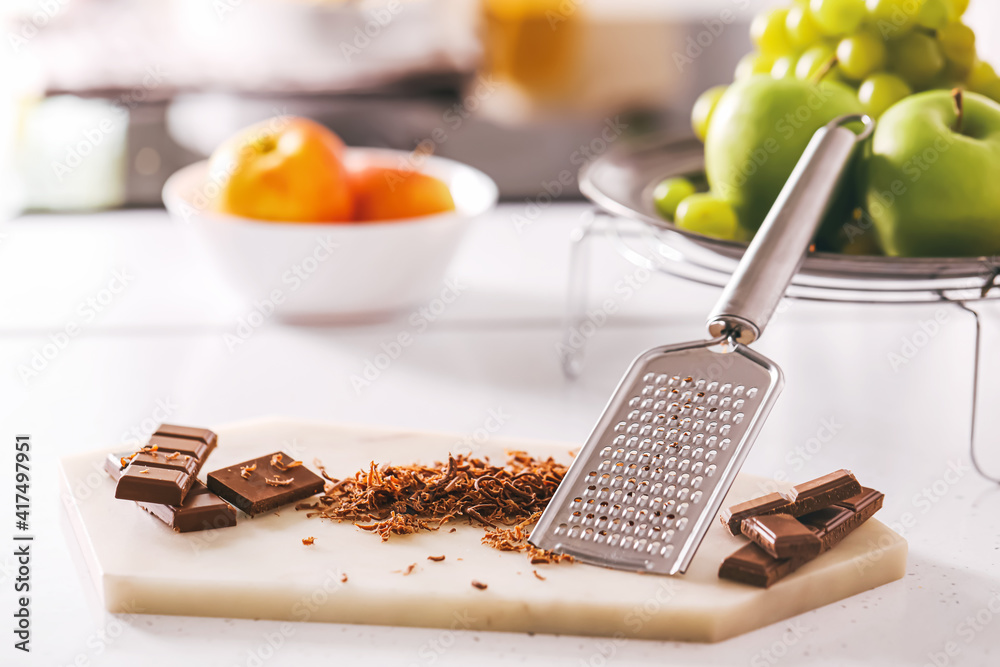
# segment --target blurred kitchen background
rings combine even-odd
[[[3,0],[0,16],[4,33],[0,69],[0,213],[34,210],[81,211],[128,206],[158,206],[164,179],[177,169],[203,157],[234,130],[268,116],[285,113],[309,116],[328,124],[350,144],[429,151],[477,166],[496,179],[504,199],[531,199],[543,192],[569,198],[578,196],[574,186],[558,184],[559,173],[576,169],[611,140],[654,132],[690,133],[688,117],[695,96],[711,85],[731,81],[734,65],[750,48],[748,26],[753,14],[776,2],[745,0]],[[974,0],[965,20],[977,31],[980,55],[1000,64],[1000,0]]]

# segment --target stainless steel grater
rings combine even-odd
[[[529,537],[533,545],[607,567],[663,574],[685,572],[727,494],[784,382],[779,366],[746,346],[761,334],[797,270],[851,160],[855,147],[872,133],[874,121],[861,115],[840,117],[815,133],[708,319],[710,340],[653,348],[638,356],[619,384],[592,433]],[[864,129],[857,135],[845,125],[861,122]]]

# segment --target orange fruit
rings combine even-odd
[[[355,196],[355,218],[360,221],[378,221],[407,219],[455,210],[455,205],[449,187],[439,179],[416,171],[370,165],[351,173],[352,188]]]
[[[209,165],[210,179],[219,186],[219,194],[214,198],[216,209],[222,212],[260,220],[290,222],[346,222],[354,219],[354,199],[347,171],[342,162],[344,144],[337,135],[319,123],[305,118],[284,116],[270,119],[244,129],[222,144],[212,155]]]

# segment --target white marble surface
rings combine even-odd
[[[3,645],[2,665],[133,665],[137,651],[149,651],[143,664],[284,665],[307,659],[384,665],[823,664],[995,665],[1000,656],[1000,490],[968,468],[967,439],[973,336],[971,317],[952,307],[858,306],[791,301],[757,347],[785,369],[788,385],[744,469],[799,481],[844,466],[888,495],[879,519],[896,527],[910,542],[909,574],[900,582],[713,646],[451,631],[103,614],[73,558],[57,493],[55,459],[67,453],[114,445],[161,418],[207,426],[271,414],[477,434],[492,412],[503,414],[502,435],[581,442],[631,356],[650,345],[699,337],[716,291],[662,276],[643,285],[589,341],[585,374],[574,384],[562,378],[556,354],[568,260],[568,236],[584,208],[574,205],[549,207],[533,225],[518,233],[511,218],[521,207],[514,203],[476,224],[450,271],[463,287],[460,298],[419,333],[408,320],[347,328],[294,328],[268,322],[231,353],[223,337],[247,314],[159,211],[27,218],[0,227],[0,432],[7,443],[24,431],[34,436],[33,652],[27,657]],[[356,393],[350,381],[402,330],[414,332],[413,341],[369,386]],[[80,328],[39,374],[24,381],[17,370],[69,323]],[[606,247],[595,249],[595,287],[606,291],[633,270]],[[907,363],[893,369],[888,357],[938,314],[944,322]],[[0,613],[8,619],[13,606],[10,548],[0,558]],[[115,270],[125,270],[128,284],[92,317],[85,300],[102,298]],[[12,463],[0,465],[0,483],[10,490]],[[990,433],[984,441],[996,452],[998,438]],[[998,366],[988,350],[986,367]]]

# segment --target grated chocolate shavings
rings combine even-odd
[[[412,563],[406,567],[402,572],[402,576],[407,576],[414,572],[415,569],[417,564],[416,563]]]
[[[446,557],[445,555],[440,555],[442,556],[428,556],[427,559],[428,560],[435,562],[439,562],[444,561]]]
[[[472,586],[480,590],[486,590],[488,587],[488,585],[484,583],[474,580],[471,583]]]
[[[462,520],[488,528],[482,543],[500,550],[524,552],[534,561],[550,563],[571,562],[573,558],[536,549],[526,542],[530,529],[551,499],[568,468],[552,459],[535,459],[524,452],[512,451],[505,466],[493,466],[488,459],[476,459],[459,454],[430,466],[416,464],[399,466],[371,463],[352,477],[336,480],[329,476],[319,461],[313,462],[329,483],[318,500],[297,505],[296,509],[307,510],[307,516],[352,522],[357,528],[378,534],[385,542],[393,535],[403,535],[436,530],[448,522]]]
[[[280,477],[271,478],[265,477],[265,482],[267,485],[279,487],[288,486],[294,482],[294,478],[290,478],[284,479]]]
[[[340,579],[341,583],[346,583],[348,580],[348,575],[345,573],[341,575]]]
[[[538,579],[542,581],[546,581],[546,577],[542,576],[543,575],[539,574],[537,570],[533,570],[533,575]]]
[[[240,473],[241,477],[245,479],[249,479],[257,467],[256,463],[246,466],[242,466],[240,469]]]
[[[485,535],[481,538],[482,543],[502,551],[525,552],[532,564],[571,563],[575,560],[572,556],[539,549],[528,543],[530,532],[527,527],[534,524],[540,516],[540,511],[516,525],[509,528],[501,527],[486,531]]]
[[[315,541],[315,537],[309,536],[311,537],[303,538],[302,540],[302,544],[308,546],[309,546],[313,545]]]
[[[291,468],[303,465],[301,461],[293,461],[287,464],[282,462],[283,456],[281,453],[275,453],[270,460],[270,465],[274,468],[283,472]]]
[[[177,452],[173,452],[166,456],[166,460],[172,460],[179,457],[181,453]]]

